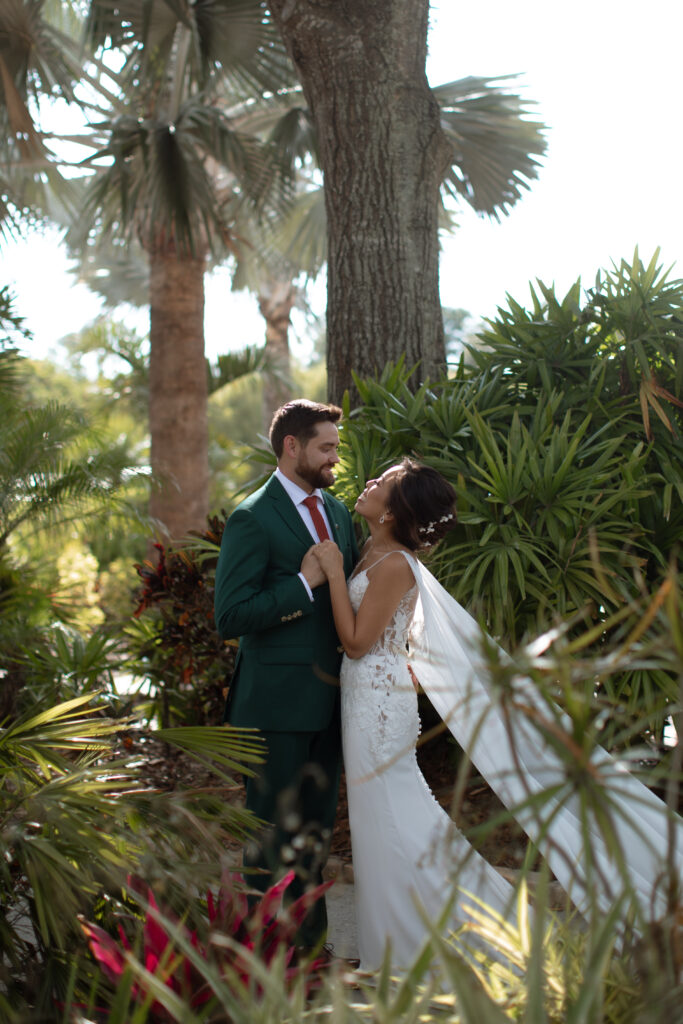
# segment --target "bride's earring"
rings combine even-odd
[[[386,515],[382,514],[379,519],[379,524],[383,524],[385,521],[385,516]]]

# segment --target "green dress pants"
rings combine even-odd
[[[246,882],[263,892],[291,868],[295,870],[295,879],[288,889],[286,899],[290,902],[322,881],[322,871],[328,855],[336,810],[341,761],[339,716],[337,712],[328,727],[320,732],[263,732],[268,750],[265,764],[259,767],[259,775],[246,779],[246,806],[268,826],[244,848],[243,861]],[[296,941],[300,946],[315,947],[326,940],[327,918],[325,900],[320,898],[300,926]]]

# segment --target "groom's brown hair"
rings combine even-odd
[[[273,417],[269,432],[269,439],[275,455],[279,460],[283,451],[284,438],[289,435],[296,437],[299,441],[305,443],[316,435],[317,429],[317,424],[321,422],[338,422],[342,415],[342,410],[337,406],[314,402],[304,399],[296,399],[277,409]]]

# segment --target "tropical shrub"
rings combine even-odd
[[[0,638],[0,718],[15,715],[48,697],[54,702],[72,695],[64,673],[47,671],[70,624],[84,618],[83,588],[78,592],[65,586],[60,558],[65,550],[64,537],[71,543],[75,531],[98,516],[123,514],[127,484],[137,474],[124,444],[101,447],[98,436],[85,416],[72,407],[52,401],[39,405],[33,404],[25,369],[25,361],[12,349],[0,350],[0,395],[4,409],[0,429],[0,612],[4,626]]]
[[[592,651],[594,627],[576,631],[557,629],[514,651],[512,663],[504,669],[495,657],[490,664],[492,681],[502,703],[516,701],[514,679],[521,671],[533,681],[548,714],[530,718],[533,727],[555,746],[566,767],[564,786],[533,797],[540,811],[548,801],[551,816],[557,799],[576,801],[587,846],[584,864],[590,860],[590,843],[597,830],[614,856],[614,874],[608,884],[624,881],[623,893],[605,913],[590,896],[598,876],[588,873],[589,898],[584,918],[567,906],[562,912],[550,911],[549,880],[544,870],[528,879],[533,913],[529,912],[524,875],[519,888],[516,908],[504,919],[471,896],[471,921],[455,933],[448,933],[449,905],[438,920],[425,922],[428,935],[410,967],[396,976],[389,945],[380,971],[352,976],[326,971],[312,990],[309,976],[291,975],[286,947],[269,957],[239,941],[232,912],[236,905],[230,892],[220,930],[199,921],[196,939],[177,913],[148,911],[148,939],[127,937],[125,954],[109,935],[114,923],[110,917],[106,938],[96,927],[89,932],[92,949],[98,959],[106,958],[117,986],[94,982],[86,1008],[88,1020],[98,1013],[111,1024],[152,1021],[204,1022],[228,1020],[235,1024],[270,1024],[274,1021],[315,1022],[421,1024],[502,1024],[510,1020],[612,1024],[666,1024],[675,1019],[683,988],[680,892],[672,886],[661,918],[650,921],[646,908],[632,918],[627,911],[630,887],[629,854],[611,828],[609,776],[585,770],[591,753],[602,739],[603,729],[590,681],[620,673],[631,661],[664,668],[683,679],[683,601],[673,573],[655,597],[616,613],[612,627],[618,644],[607,658]],[[650,777],[676,806],[682,763],[677,751],[672,762]],[[645,643],[646,624],[660,610],[668,627],[659,644]],[[495,824],[488,821],[469,833],[474,842]],[[215,903],[207,904],[207,917],[213,921]],[[557,698],[565,706],[565,716],[558,715]],[[643,769],[633,753],[630,767]],[[637,829],[639,808],[633,807],[633,822]]]
[[[131,988],[132,1003],[149,1005],[150,1020],[167,1020],[166,1008],[153,995],[151,979],[185,1000],[193,1010],[208,1011],[217,998],[206,969],[199,971],[183,949],[189,947],[210,967],[228,990],[254,992],[251,965],[255,956],[267,970],[277,958],[282,958],[285,984],[291,987],[300,978],[311,979],[323,961],[313,958],[298,962],[295,942],[297,929],[311,907],[333,883],[327,882],[313,888],[285,907],[283,901],[295,874],[292,870],[271,887],[250,907],[240,877],[226,874],[216,899],[210,889],[207,895],[208,935],[201,939],[170,914],[160,912],[151,889],[147,888],[144,924],[142,928],[140,960],[145,970]],[[93,956],[108,979],[116,985],[125,973],[130,973],[133,947],[123,928],[119,925],[120,945],[99,925],[82,920],[81,925]],[[256,982],[255,995],[260,994],[260,986]]]
[[[81,994],[89,988],[92,971],[88,966],[77,915],[82,914],[104,926],[128,903],[126,878],[132,873],[145,878],[163,897],[166,905],[196,924],[201,908],[187,895],[212,884],[230,864],[227,839],[243,839],[253,823],[250,814],[228,800],[233,775],[251,771],[249,764],[260,760],[258,741],[230,728],[161,730],[153,738],[203,761],[214,772],[215,784],[210,789],[161,793],[150,788],[129,755],[122,721],[105,717],[107,707],[87,695],[16,720],[0,729],[0,894],[0,1016],[7,1020],[29,1020],[29,1007],[38,1019],[50,1019],[55,999],[65,994],[73,963],[83,967],[74,983]]]
[[[157,714],[163,724],[218,724],[222,719],[227,685],[234,669],[235,647],[222,641],[216,632],[213,615],[214,576],[225,520],[225,513],[209,518],[207,530],[170,549],[156,543],[157,559],[136,566],[142,583],[137,596],[138,601],[134,623],[126,627],[127,643],[130,656],[129,666],[136,676],[149,682],[152,688],[152,713]]]
[[[599,276],[582,303],[578,281],[562,300],[540,283],[528,311],[510,298],[508,309],[500,309],[452,378],[410,389],[411,372],[401,364],[387,367],[377,379],[356,382],[363,403],[353,411],[346,402],[342,459],[335,490],[350,506],[367,479],[409,454],[439,469],[453,483],[458,496],[459,522],[430,562],[445,586],[508,648],[563,618],[595,625],[595,652],[610,644],[609,632],[599,624],[664,581],[683,533],[683,282],[670,280],[653,259],[647,267],[636,258]],[[644,714],[652,736],[660,737],[667,706],[678,698],[675,681],[668,672],[636,665],[610,681],[610,697],[628,707],[635,722]],[[656,614],[648,625],[648,636],[655,639],[663,625]]]

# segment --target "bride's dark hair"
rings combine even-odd
[[[456,494],[450,483],[437,471],[406,457],[400,464],[402,471],[396,478],[388,498],[388,506],[394,518],[393,529],[394,536],[403,545],[412,551],[433,545],[456,524]]]

